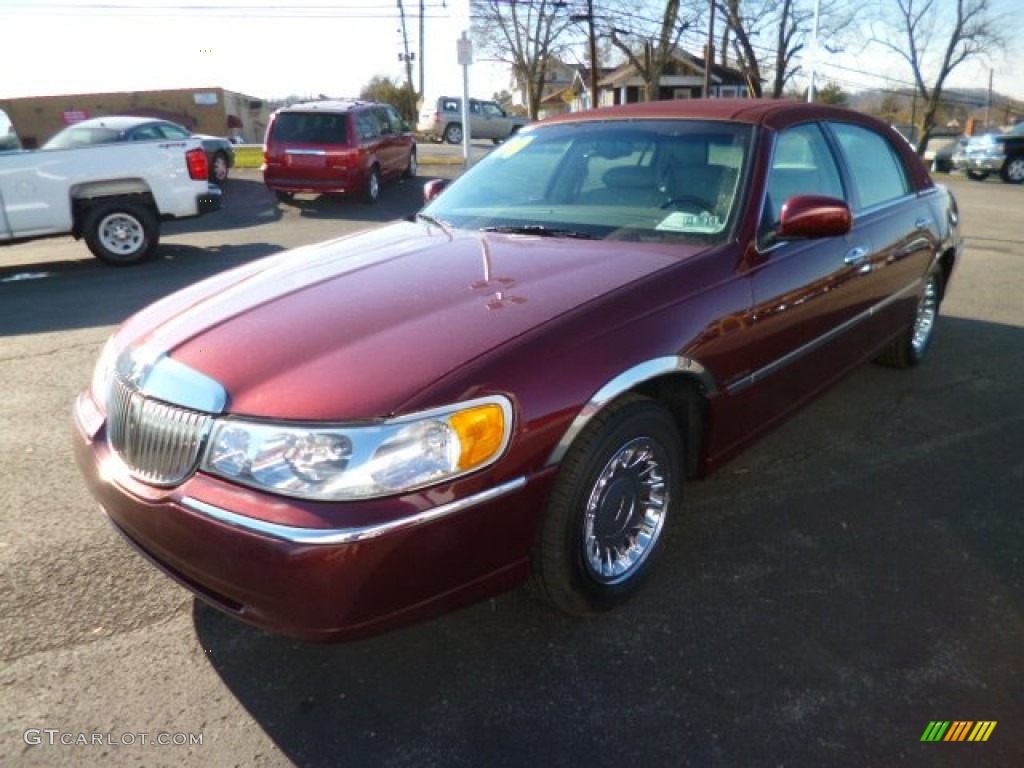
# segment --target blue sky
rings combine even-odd
[[[404,65],[398,60],[403,48],[396,3],[386,0],[299,0],[286,4],[271,0],[0,0],[0,97],[218,86],[257,97],[355,95],[372,76],[404,77]],[[456,40],[468,25],[468,0],[425,0],[425,89],[428,96],[461,91],[462,77],[456,58]],[[911,79],[905,65],[876,54],[849,54],[834,61],[845,69],[824,69],[824,80],[837,79],[845,88],[899,86]],[[998,6],[1008,11],[1017,28],[1009,30],[1012,53],[992,62],[995,90],[1024,100],[1024,60],[1019,43],[1024,31],[1018,0],[994,0]],[[509,85],[507,69],[479,58],[470,70],[470,92],[486,98]],[[950,86],[987,87],[990,66],[981,63],[957,71]],[[405,0],[409,46],[414,51],[419,48],[418,0]],[[414,82],[418,82],[418,61],[414,68]]]

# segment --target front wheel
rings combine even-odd
[[[1000,173],[1002,180],[1007,183],[1015,183],[1017,184],[1024,183],[1024,156],[1010,157],[1003,166]]]
[[[417,155],[415,151],[411,151],[408,163],[403,175],[404,178],[409,179],[415,178],[418,172],[418,166]]]
[[[157,217],[151,208],[139,203],[113,201],[97,203],[86,212],[82,230],[87,246],[96,257],[108,264],[115,266],[133,265],[143,261],[153,253],[159,241],[159,227]]]
[[[644,397],[626,396],[597,415],[580,434],[563,461],[532,554],[531,588],[538,596],[569,614],[583,615],[612,608],[630,598],[642,586],[661,547],[666,524],[680,513],[684,470],[684,446],[675,422],[664,407]]]
[[[919,364],[924,358],[933,338],[942,296],[943,278],[940,270],[934,268],[927,277],[924,289],[917,303],[912,324],[890,343],[876,359],[877,364],[894,368],[910,368]]]

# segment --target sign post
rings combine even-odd
[[[461,115],[463,139],[464,166],[468,169],[471,164],[471,128],[469,98],[468,71],[473,59],[472,42],[464,30],[461,38],[457,40],[457,46],[458,62],[463,71],[462,104],[462,111]]]

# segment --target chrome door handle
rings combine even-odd
[[[844,263],[847,265],[857,265],[863,263],[869,254],[869,248],[861,246],[853,248],[847,252],[844,258]]]

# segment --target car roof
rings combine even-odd
[[[74,123],[73,126],[82,126],[87,127],[100,125],[117,130],[125,130],[136,127],[140,125],[154,123],[165,123],[170,121],[147,117],[120,115],[105,116],[92,118]]]
[[[876,126],[885,126],[882,122],[861,113],[834,106],[790,100],[760,99],[685,99],[635,103],[601,108],[595,110],[558,115],[542,121],[546,123],[574,122],[598,119],[699,119],[722,120],[776,128],[816,119],[834,118],[850,120]]]
[[[346,112],[359,107],[381,106],[375,102],[357,99],[325,99],[313,101],[296,103],[280,108],[278,112],[314,112],[318,111],[333,112]]]

